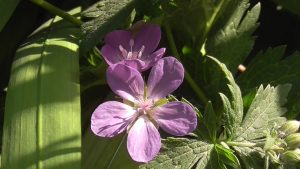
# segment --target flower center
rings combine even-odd
[[[126,59],[137,59],[141,58],[142,55],[144,51],[145,47],[143,44],[140,49],[137,51],[133,51],[134,42],[133,38],[132,40],[131,38],[129,42],[130,50],[127,51],[122,45],[119,45],[119,49],[123,58]]]

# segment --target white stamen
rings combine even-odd
[[[121,46],[123,45],[119,45],[119,49],[121,52],[123,57],[126,59],[128,54],[126,50]]]
[[[139,59],[142,55],[144,51],[145,47],[144,44],[139,51],[138,53],[138,57]]]

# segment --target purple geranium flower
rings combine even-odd
[[[110,33],[106,35],[105,40],[105,44],[101,50],[102,55],[108,64],[111,65],[118,63],[121,63],[134,68],[141,72],[147,70],[152,66],[162,57],[165,52],[165,48],[162,48],[154,52],[158,45],[161,37],[161,31],[159,25],[148,24],[144,24],[139,32],[135,33],[125,30],[117,30]]]
[[[142,76],[137,70],[122,64],[116,64],[109,67],[107,71],[107,80],[108,84],[115,93],[124,99],[130,101],[131,105],[115,101],[109,101],[99,105],[93,113],[91,120],[91,130],[97,135],[103,137],[113,137],[127,129],[128,134],[127,143],[127,148],[129,153],[133,160],[140,162],[147,162],[151,160],[156,156],[160,149],[161,145],[160,135],[157,128],[160,127],[165,131],[173,135],[180,136],[186,135],[195,129],[197,124],[196,113],[190,105],[182,102],[176,101],[161,105],[157,102],[161,99],[164,98],[179,87],[183,80],[184,74],[184,70],[182,64],[173,57],[167,57],[160,60],[155,64],[150,73],[147,85],[145,85]]]

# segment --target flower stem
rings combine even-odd
[[[40,0],[30,0],[30,1],[39,6],[45,9],[51,13],[57,15],[73,24],[79,26],[81,26],[83,22],[80,20],[76,18],[62,10],[47,2],[48,1]]]
[[[208,101],[208,100],[204,93],[201,89],[196,83],[191,76],[187,70],[185,68],[185,78],[192,88],[197,95],[201,102],[205,105]],[[177,59],[181,61],[181,59],[176,46],[172,33],[170,26],[169,27],[168,23],[165,23],[164,28],[166,33],[167,39],[169,43],[172,53]]]
[[[256,143],[246,142],[239,142],[229,141],[225,143],[230,146],[245,147],[253,147],[258,145]]]

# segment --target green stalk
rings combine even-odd
[[[39,6],[45,9],[51,13],[61,17],[62,18],[71,23],[78,26],[81,26],[83,22],[80,20],[76,18],[62,10],[54,6],[46,1],[42,0],[30,0],[30,1]]]
[[[185,78],[190,85],[192,89],[193,89],[197,96],[204,105],[208,102],[208,100],[204,93],[201,89],[192,78],[188,71],[185,68]],[[173,54],[177,59],[181,61],[181,59],[179,53],[178,53],[176,45],[174,40],[170,26],[166,23],[164,26],[165,31],[166,33],[167,39],[169,43],[171,50]]]

